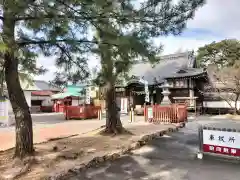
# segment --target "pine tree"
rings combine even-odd
[[[171,34],[178,35],[185,27],[187,20],[193,17],[195,11],[199,6],[203,4],[204,0],[182,0],[177,4],[173,4],[173,0],[146,0],[141,4],[133,0],[70,0],[66,1],[60,0],[0,0],[1,10],[2,30],[1,34],[3,42],[7,49],[4,53],[4,60],[5,78],[10,99],[16,119],[16,141],[15,156],[22,158],[28,155],[32,155],[34,151],[33,144],[32,122],[27,103],[20,85],[18,72],[21,59],[18,54],[21,54],[27,65],[32,66],[34,63],[38,54],[42,53],[47,56],[53,55],[57,57],[57,65],[61,71],[66,72],[67,80],[71,80],[75,82],[80,78],[85,79],[87,72],[84,67],[87,65],[87,53],[96,51],[101,57],[102,70],[101,74],[105,77],[110,88],[111,96],[108,101],[108,105],[112,102],[115,107],[114,88],[116,75],[127,70],[130,65],[135,61],[149,61],[154,63],[157,50],[151,46],[150,38]],[[114,110],[110,108],[110,117],[111,131],[115,131],[118,123],[113,122],[117,118],[113,117]],[[99,33],[100,39],[91,38],[90,36],[92,28]],[[108,75],[114,75],[111,79]]]
[[[219,68],[230,67],[236,64],[237,63],[239,63],[240,49],[240,41],[236,39],[226,39],[219,42],[213,42],[204,46],[199,48],[197,52],[197,65],[200,67],[205,68],[210,64],[214,64],[218,66]]]
[[[106,85],[106,99],[107,115],[105,132],[117,134],[123,132],[123,128],[117,112],[115,92],[115,83],[121,75],[128,72],[132,65],[139,62],[145,62],[147,61],[153,64],[158,62],[161,59],[157,56],[161,51],[161,47],[154,47],[151,38],[161,35],[167,35],[170,33],[177,35],[184,29],[186,21],[193,16],[194,10],[204,2],[202,1],[182,1],[177,5],[173,5],[171,0],[166,1],[146,1],[138,10],[133,6],[131,1],[105,1],[98,1],[92,10],[96,14],[100,14],[106,18],[99,17],[94,20],[92,24],[97,32],[96,41],[98,42],[97,47],[94,52],[99,55],[101,63],[101,70],[99,76],[101,80],[101,85]]]
[[[42,53],[47,56],[55,55],[59,58],[57,59],[64,58],[69,61],[69,58],[75,59],[67,53],[77,52],[81,52],[76,44],[80,42],[84,42],[85,38],[80,38],[77,41],[74,34],[74,29],[80,27],[73,21],[78,21],[74,15],[75,12],[65,11],[65,5],[54,0],[42,0],[38,1],[32,0],[0,0],[1,10],[2,14],[0,18],[2,21],[2,29],[1,36],[3,40],[3,44],[7,47],[3,55],[4,61],[5,79],[11,104],[15,115],[16,125],[16,135],[15,156],[22,158],[26,156],[34,154],[33,139],[32,121],[28,105],[24,96],[23,90],[20,85],[19,76],[19,69],[27,70],[29,72],[35,72],[40,70],[36,68],[36,59],[39,53]],[[77,2],[78,1],[68,1],[69,4]],[[84,24],[79,28],[80,29],[84,29]],[[76,4],[77,7],[80,4]]]

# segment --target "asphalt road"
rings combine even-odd
[[[202,160],[196,159],[196,154],[198,150],[198,139],[197,128],[199,124],[202,124],[214,122],[214,120],[210,120],[206,117],[202,117],[197,120],[188,123],[185,128],[182,129],[178,132],[161,137],[155,140],[149,145],[145,146],[138,150],[136,150],[132,156],[126,156],[112,163],[108,163],[100,167],[89,170],[67,180],[204,180],[239,180],[240,178],[239,164],[216,160],[215,158],[206,158]]]

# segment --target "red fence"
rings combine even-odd
[[[65,106],[65,118],[68,119],[82,119],[97,118],[98,116],[98,111],[102,108],[99,106],[95,106],[87,105],[85,106]]]
[[[55,112],[65,112],[65,107],[67,106],[60,104],[55,104],[51,107],[53,108],[52,111]]]
[[[171,123],[179,123],[187,121],[187,109],[186,105],[173,104],[168,106],[158,105],[146,106],[144,109],[145,122],[146,121],[154,122]]]

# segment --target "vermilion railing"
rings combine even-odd
[[[166,105],[168,106],[161,105],[157,105],[145,106],[144,111],[145,121],[153,122],[170,123],[177,123],[186,122],[187,120],[187,105],[173,104],[171,105]]]
[[[65,118],[68,119],[83,119],[98,118],[98,111],[102,108],[99,106],[95,106],[88,105],[84,106],[65,106]]]
[[[60,104],[54,104],[52,107],[52,111],[55,112],[65,112],[65,107],[67,106]]]

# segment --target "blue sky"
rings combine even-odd
[[[240,5],[240,0],[207,0],[207,3],[195,13],[194,19],[190,20],[187,25],[187,29],[179,36],[175,36],[161,37],[156,39],[155,42],[157,44],[164,44],[164,50],[163,54],[168,54],[190,50],[197,50],[198,48],[214,41],[219,41],[223,39],[232,38],[240,39],[240,20],[239,22],[240,13],[239,9]],[[42,76],[37,77],[37,79],[51,80],[53,76],[53,72],[55,71],[54,62],[54,58],[47,59],[43,57],[40,57],[38,63],[48,68],[49,72]],[[90,57],[90,67],[93,67],[99,63],[96,57]]]
[[[188,38],[192,39],[190,38],[200,39],[200,40],[204,38],[205,36],[210,37],[208,36],[218,38],[223,36],[219,33],[217,33],[208,29],[200,28],[189,28],[185,30],[181,35],[182,38]]]

